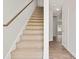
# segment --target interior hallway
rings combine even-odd
[[[54,38],[54,41],[50,42],[49,46],[50,44],[49,52],[49,56],[50,54],[49,59],[75,59],[65,48],[61,45],[62,44],[55,39],[57,38]]]

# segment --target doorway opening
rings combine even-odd
[[[50,12],[49,17],[49,25],[50,29],[49,27],[50,32],[49,30],[50,35],[49,46],[49,59],[75,59],[75,57],[71,54],[73,53],[69,52],[69,49],[71,49],[71,45],[68,45],[69,43],[68,37],[70,36],[66,35],[70,33],[68,32],[69,30],[68,26],[69,28],[69,26],[67,22],[69,22],[69,18],[68,20],[69,16],[69,9],[67,10],[68,14],[65,13],[66,9],[64,9],[64,7],[67,8],[65,7],[71,8],[67,6],[69,5],[66,6],[65,4],[63,8],[63,0],[60,1],[56,0],[50,0],[49,5],[49,14]],[[68,2],[65,0],[64,0],[64,2]],[[71,51],[74,52],[74,51],[75,50]],[[63,31],[64,28],[64,33]],[[66,47],[64,46],[67,45]],[[67,15],[67,19],[66,17]]]

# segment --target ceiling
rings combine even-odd
[[[53,6],[53,15],[56,16],[60,14],[61,12],[61,10],[63,3],[64,0],[52,0]]]

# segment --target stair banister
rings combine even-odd
[[[18,13],[9,21],[5,24],[2,25],[5,27],[6,27],[10,25],[21,13],[33,2],[33,0],[30,2]]]

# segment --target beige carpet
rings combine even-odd
[[[43,8],[39,8],[37,7],[35,11],[31,17],[28,23],[28,24],[23,32],[22,36],[21,34],[21,38],[20,43],[19,41],[16,45],[16,49],[13,51],[12,51],[11,55],[11,59],[42,59],[43,57]]]
[[[75,59],[66,49],[62,46],[60,42],[56,41],[56,40],[55,38],[53,42],[50,42],[49,46],[50,44],[49,53],[50,57],[49,55],[50,58],[48,59]]]

